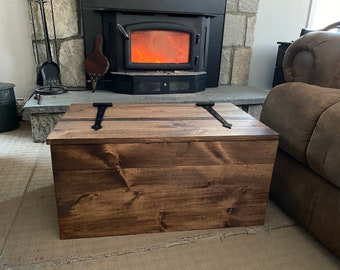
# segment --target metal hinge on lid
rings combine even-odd
[[[230,130],[232,126],[233,125],[228,122],[217,112],[213,109],[213,107],[215,104],[211,102],[198,102],[197,101],[196,106],[200,106],[204,108],[205,109],[219,121],[221,122],[223,126],[229,128]]]

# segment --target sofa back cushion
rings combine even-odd
[[[307,158],[309,166],[316,172],[336,186],[340,189],[340,101],[326,109],[320,116],[310,140],[307,150]]]

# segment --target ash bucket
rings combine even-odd
[[[0,132],[4,132],[12,130],[17,128],[20,126],[19,122],[18,111],[17,113],[16,101],[14,91],[14,84],[8,83],[1,83],[0,81]]]

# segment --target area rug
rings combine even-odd
[[[198,269],[315,269],[339,269],[340,263],[335,257],[270,200],[268,204],[264,226],[228,228],[221,229],[132,235],[66,240],[59,240],[58,224],[49,147],[43,143],[32,143],[30,123],[22,121],[20,129],[0,134],[0,245],[0,269],[148,269]]]

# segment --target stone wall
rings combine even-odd
[[[48,25],[48,30],[51,42],[52,56],[54,61],[59,64],[61,72],[61,79],[64,86],[71,87],[85,87],[84,51],[82,35],[81,14],[81,0],[52,0],[53,6],[53,15],[55,20],[56,40],[54,38],[54,34],[52,22],[51,1],[47,0],[44,6]],[[220,74],[220,85],[247,85],[248,81],[250,64],[255,26],[259,0],[227,0],[227,11],[225,23],[222,56]],[[39,4],[32,0],[33,13],[39,58],[40,63],[46,62],[46,52],[42,27]],[[32,32],[33,41],[35,40],[33,30]],[[28,0],[29,4],[31,0]]]

